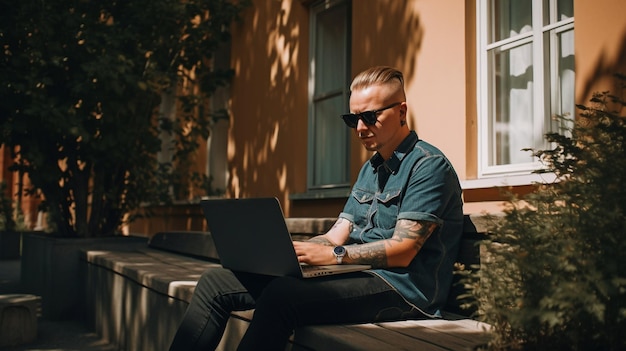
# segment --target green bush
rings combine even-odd
[[[534,151],[534,155],[546,165],[542,172],[552,172],[558,180],[550,184],[538,184],[536,191],[522,198],[511,197],[503,218],[491,222],[489,239],[482,243],[483,255],[480,269],[468,274],[463,280],[471,292],[471,307],[476,308],[478,318],[492,325],[492,338],[487,348],[493,350],[626,350],[626,339],[621,335],[626,328],[626,119],[622,113],[626,104],[623,97],[604,92],[594,94],[589,106],[577,106],[581,113],[567,130],[545,136],[554,145],[554,149]],[[626,76],[618,75],[618,82],[625,88]]]

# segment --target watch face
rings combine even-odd
[[[346,251],[345,247],[341,246],[338,246],[334,248],[334,251],[335,255],[340,256],[341,256],[345,255]]]

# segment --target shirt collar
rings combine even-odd
[[[382,156],[378,152],[371,158],[369,162],[372,167],[374,172],[377,172],[380,166],[384,166],[387,171],[395,174],[398,170],[402,160],[408,153],[412,151],[415,145],[419,139],[415,131],[411,131],[410,133],[401,143],[394,151],[392,155],[388,160],[384,160]]]

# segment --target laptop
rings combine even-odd
[[[360,271],[372,268],[368,265],[333,265],[319,266],[300,264],[293,246],[291,236],[288,230],[280,204],[277,198],[247,198],[243,199],[211,199],[201,200],[201,205],[221,263],[223,267],[236,271],[274,276],[289,276],[307,278],[350,272]]]

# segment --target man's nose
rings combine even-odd
[[[368,130],[368,126],[365,123],[362,118],[360,118],[357,120],[357,124],[356,129],[358,131],[363,131]]]

